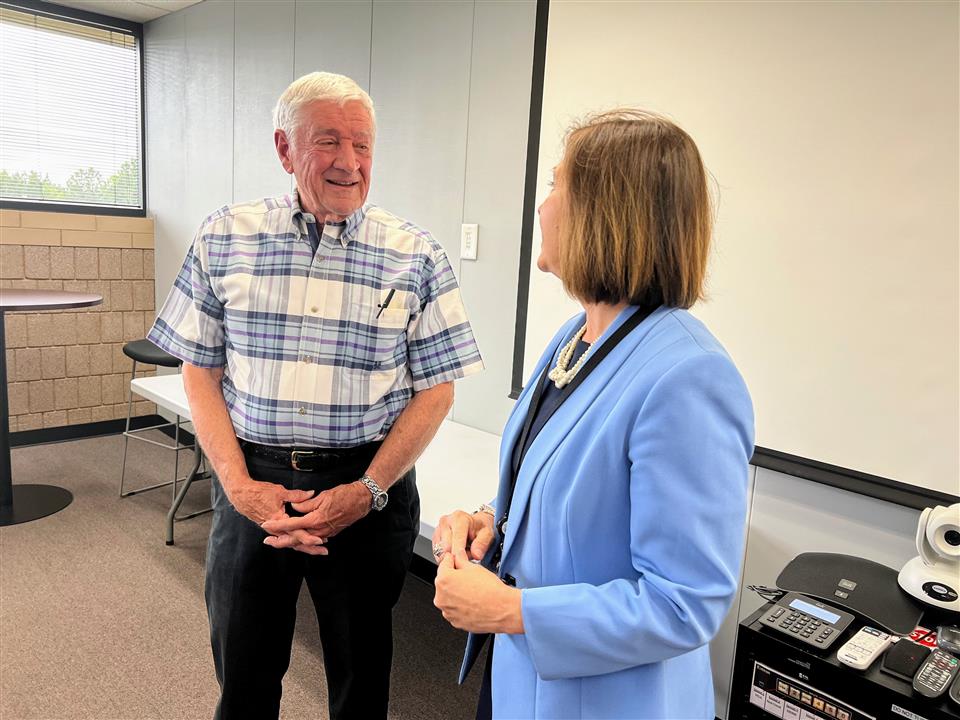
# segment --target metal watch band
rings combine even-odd
[[[371,503],[371,510],[378,511],[383,510],[387,503],[388,497],[387,492],[383,491],[373,478],[365,474],[360,478],[360,482],[369,490],[372,496]]]
[[[481,513],[481,512],[489,514],[494,517],[496,516],[496,512],[494,508],[488,504],[484,503],[485,504],[481,504],[476,513]]]

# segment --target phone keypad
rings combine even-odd
[[[864,627],[850,642],[850,649],[854,651],[859,651],[864,654],[869,655],[886,643],[889,636],[872,628]]]
[[[806,640],[812,639],[812,642],[822,645],[830,639],[834,631],[831,627],[825,625],[818,619],[798,611],[792,611],[788,612],[781,607],[766,618],[778,628],[796,635]]]
[[[763,623],[780,631],[797,638],[803,642],[819,649],[825,649],[840,635],[834,626],[817,618],[797,610],[774,605],[767,614],[760,617]]]
[[[796,639],[804,644],[821,652],[826,650],[842,635],[853,620],[853,616],[841,610],[798,593],[787,592],[776,601],[761,609],[758,621],[763,624]]]

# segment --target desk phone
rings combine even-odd
[[[761,623],[776,630],[792,636],[802,642],[820,650],[826,650],[844,632],[854,619],[853,615],[798,593],[787,593],[758,618]]]

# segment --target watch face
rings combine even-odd
[[[387,503],[388,497],[387,493],[382,492],[376,496],[373,501],[373,505],[375,510],[381,510],[385,507]]]

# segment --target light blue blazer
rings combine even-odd
[[[521,467],[509,513],[500,573],[514,576],[522,593],[523,635],[496,634],[492,674],[493,718],[713,718],[715,713],[708,645],[729,609],[737,584],[744,540],[748,466],[754,439],[752,404],[745,384],[728,355],[706,328],[686,311],[660,307],[624,338],[565,401],[531,444]],[[560,345],[584,322],[582,313],[559,331],[529,379],[504,430],[500,454],[500,481],[496,508],[508,503],[512,449],[521,431],[536,383],[547,362],[553,363]],[[460,681],[471,667],[483,637],[470,635]],[[597,342],[612,334],[637,308],[625,309]]]

